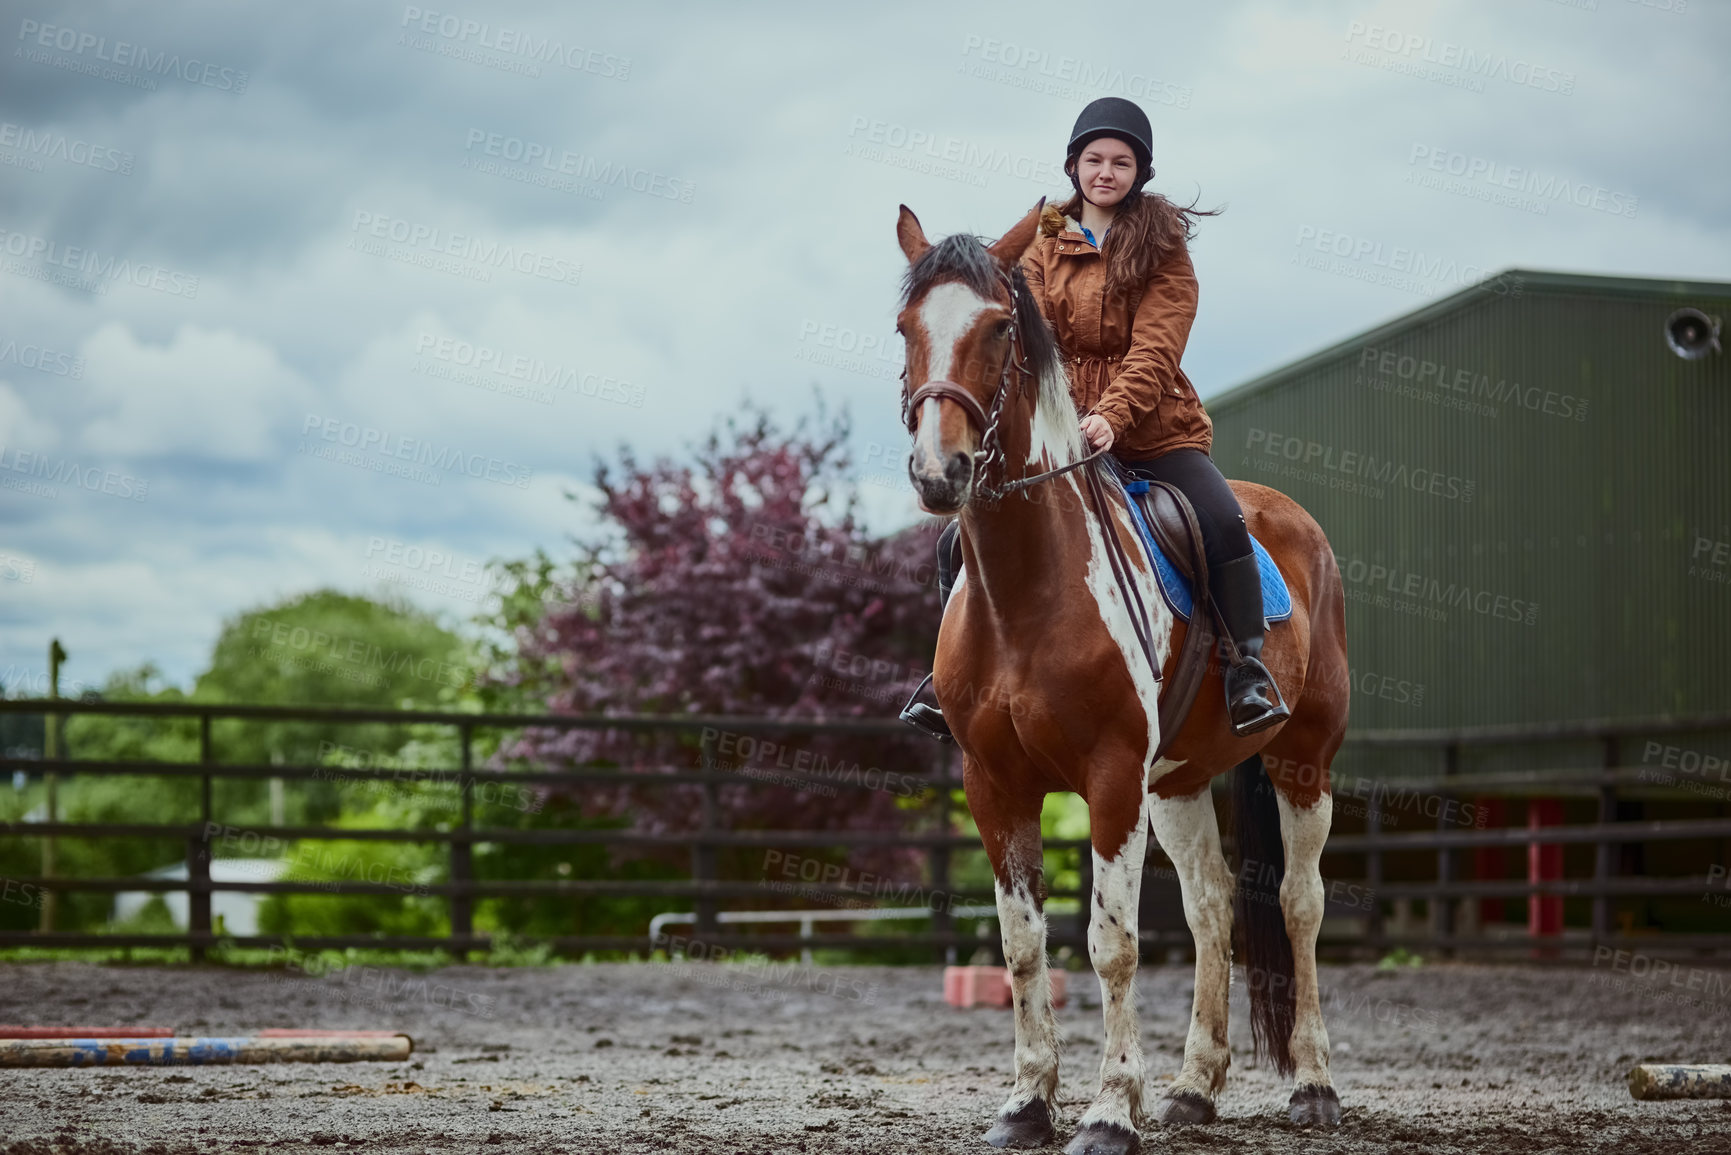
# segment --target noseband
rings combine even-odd
[[[988,409],[960,384],[945,380],[927,381],[910,395],[904,390],[902,397],[902,415],[909,433],[914,434],[919,407],[928,399],[948,399],[960,405],[973,427],[981,434],[980,447],[972,456],[971,470],[975,478],[981,478],[993,465],[1002,463],[1003,457],[998,435],[999,424],[1005,402],[1011,390],[1012,371],[1019,368],[1029,379],[1035,376],[1021,357],[1020,326],[1018,322],[1014,285],[1008,273],[999,272],[1010,298],[1010,349],[1005,359],[1000,379]],[[1084,466],[1107,452],[1100,449],[1070,464],[994,487],[980,481],[975,491],[992,501]]]

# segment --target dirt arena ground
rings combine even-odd
[[[604,965],[506,969],[454,967],[422,975],[362,968],[318,977],[209,968],[150,968],[57,963],[0,965],[0,1022],[154,1023],[212,1036],[274,1026],[400,1027],[417,1041],[410,1062],[332,1065],[0,1070],[0,1152],[464,1151],[587,1152],[980,1152],[989,1117],[1008,1089],[1013,1047],[1008,1011],[945,1007],[938,968],[759,969],[701,964]],[[1625,1089],[1626,1070],[1638,1060],[1731,1062],[1731,1001],[1698,984],[1637,979],[1607,964],[1595,970],[1439,965],[1388,973],[1366,966],[1327,968],[1323,981],[1344,1125],[1324,1134],[1285,1123],[1286,1086],[1250,1060],[1243,987],[1234,985],[1233,1070],[1216,1125],[1180,1130],[1144,1129],[1144,1149],[1180,1152],[1620,1152],[1731,1152],[1731,1102],[1635,1103]],[[1146,967],[1138,981],[1153,1096],[1178,1067],[1189,1004],[1188,967]],[[1060,1147],[1094,1087],[1101,1030],[1097,987],[1089,975],[1070,975]]]

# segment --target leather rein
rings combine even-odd
[[[911,435],[915,430],[915,418],[922,403],[928,399],[948,399],[958,404],[981,435],[981,442],[972,459],[977,494],[991,502],[1090,465],[1106,455],[1107,449],[1097,450],[1069,464],[993,486],[983,480],[988,469],[1005,462],[997,433],[1005,402],[1012,389],[1012,371],[1020,369],[1027,381],[1036,377],[1021,356],[1020,326],[1017,321],[1014,285],[1007,273],[999,272],[1011,299],[1010,348],[989,410],[961,385],[947,380],[927,381],[910,395],[903,390],[903,419]],[[1111,516],[1107,488],[1098,470],[1089,470],[1085,478],[1100,520],[1108,562],[1121,592],[1140,647],[1157,683],[1163,680],[1162,666],[1155,652],[1151,617],[1135,579],[1133,563],[1118,534],[1115,519]],[[1163,734],[1162,751],[1172,737]]]

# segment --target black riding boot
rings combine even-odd
[[[1261,582],[1257,556],[1253,554],[1211,567],[1210,587],[1220,622],[1234,645],[1237,660],[1229,660],[1223,673],[1229,718],[1235,735],[1243,737],[1275,725],[1291,716],[1272,675],[1260,660],[1265,624]]]
[[[913,693],[900,714],[901,719],[931,737],[945,743],[954,743],[953,735],[933,695],[931,703],[918,700],[931,684],[931,675],[927,675]],[[959,565],[959,523],[953,520],[940,535],[937,545],[937,573],[940,598],[940,616],[950,597]]]

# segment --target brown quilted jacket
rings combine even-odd
[[[1022,267],[1041,311],[1053,329],[1069,370],[1073,397],[1079,414],[1094,412],[1105,418],[1114,433],[1113,455],[1128,460],[1143,460],[1185,447],[1210,452],[1213,426],[1180,363],[1197,309],[1198,285],[1187,250],[1173,253],[1153,269],[1146,284],[1127,297],[1107,298],[1105,258],[1083,236],[1079,223],[1052,207],[1043,214],[1040,234],[1022,259]]]

